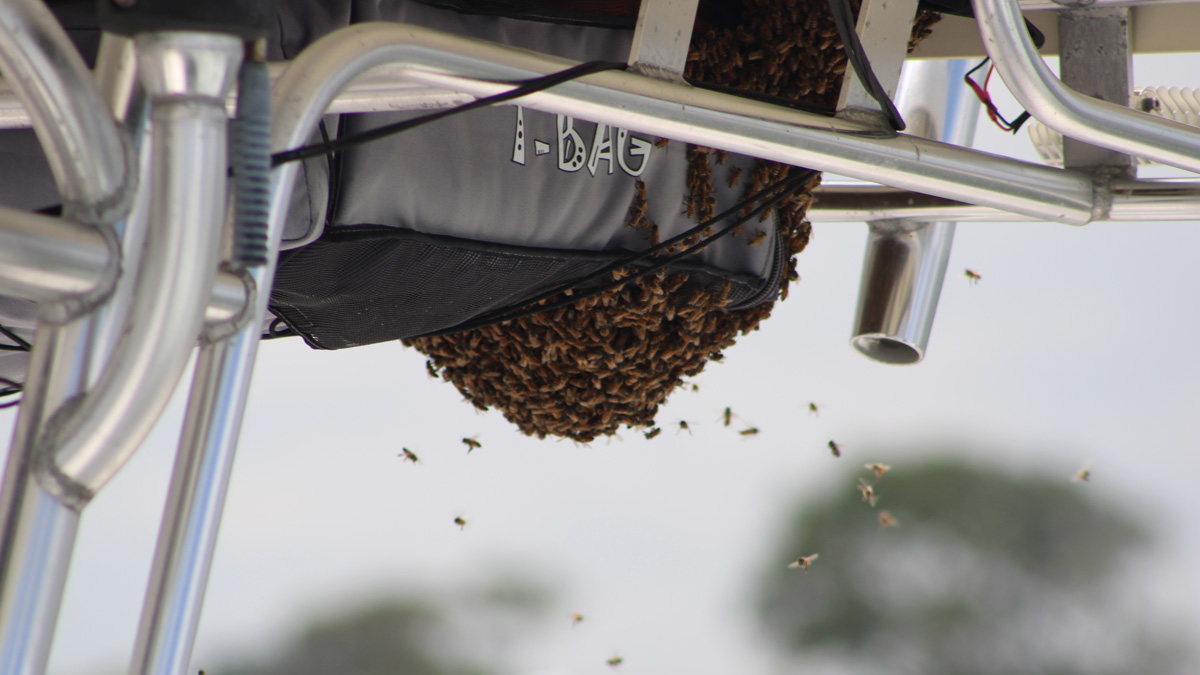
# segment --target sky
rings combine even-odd
[[[960,223],[926,359],[913,367],[872,363],[848,347],[866,236],[862,224],[815,222],[813,242],[799,258],[801,280],[765,323],[694,380],[700,391],[677,391],[659,413],[663,434],[648,442],[635,430],[587,445],[523,437],[496,412],[477,413],[450,384],[426,377],[423,356],[396,343],[319,353],[292,339],[262,345],[193,661],[195,669],[277,649],[313,614],[333,612],[392,593],[462,587],[518,573],[552,587],[561,622],[502,655],[511,671],[525,675],[579,675],[609,672],[603,661],[619,652],[623,674],[681,672],[697,675],[776,672],[752,619],[754,589],[774,560],[774,543],[797,503],[843,490],[846,465],[883,461],[899,470],[938,447],[956,447],[988,465],[1067,478],[1090,460],[1093,480],[1077,488],[1121,502],[1157,530],[1163,545],[1140,553],[1126,590],[1183,617],[1200,594],[1200,504],[1193,486],[1200,469],[1200,359],[1192,343],[1200,332],[1200,287],[1196,279],[1199,223],[1098,223],[1079,228],[1049,223]],[[53,675],[121,671],[129,660],[182,413],[179,395],[142,450],[84,512],[51,664]],[[1188,85],[1200,58],[1139,56],[1134,73],[1138,85]],[[1015,141],[980,120],[976,147],[1033,160],[1025,135]],[[1003,111],[1019,109],[994,77],[992,91]],[[477,435],[483,446],[468,455],[460,438]],[[727,429],[717,419],[727,405],[739,416]],[[419,465],[398,458],[402,446],[421,455]],[[587,614],[586,625],[571,629],[570,612]],[[983,276],[976,286],[960,275],[966,267]],[[835,438],[844,457],[833,459],[825,444]],[[762,431],[748,440],[735,432],[750,425]],[[808,415],[807,402],[820,403],[820,417]],[[688,420],[692,433],[678,432],[677,420]]]

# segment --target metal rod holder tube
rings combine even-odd
[[[972,0],[985,48],[1011,93],[1035,118],[1047,126],[1080,141],[1195,172],[1200,172],[1200,130],[1174,121],[1135,111],[1127,107],[1098,100],[1081,94],[1064,85],[1046,66],[1028,36],[1017,0]]]
[[[955,232],[954,221],[922,222],[899,220],[876,220],[868,223],[870,231],[851,346],[873,360],[891,364],[913,364],[922,360],[928,343]],[[899,104],[904,117],[915,133],[967,146],[972,142],[980,106],[961,80],[970,65],[965,60],[911,62],[906,65],[900,86]]]
[[[221,237],[220,219],[224,213],[226,116],[223,99],[242,55],[242,43],[236,37],[203,33],[162,33],[140,35],[137,40],[141,77],[152,102],[152,139],[154,176],[146,254],[130,309],[125,337],[110,358],[92,392],[60,413],[43,445],[39,476],[47,488],[69,503],[84,504],[119,469],[145,437],[168,400],[200,335],[217,265]]]

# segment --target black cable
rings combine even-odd
[[[413,337],[428,337],[463,331],[512,320],[557,309],[614,289],[658,271],[705,248],[776,205],[810,180],[817,172],[807,169],[795,176],[789,175],[694,228],[645,251],[623,258],[585,276],[560,285],[523,302],[520,306],[489,313],[468,322]],[[711,236],[694,244],[671,256],[657,259],[655,263],[639,270],[631,275],[571,296],[545,306],[538,306],[537,303],[566,291],[651,255],[653,250],[659,250],[706,228],[712,223],[728,217],[758,198],[776,190],[780,191],[746,214]]]
[[[12,341],[14,345],[0,345],[0,349],[8,351],[23,351],[28,352],[31,348],[31,344],[22,338],[10,329],[0,323],[0,334]]]
[[[0,384],[6,385],[0,391],[0,398],[11,396],[23,391],[23,385],[13,380],[0,376]],[[10,408],[20,404],[21,400],[19,399],[14,401],[9,401],[0,403],[0,409]]]
[[[894,131],[903,131],[906,126],[900,114],[877,78],[872,68],[854,27],[854,21],[849,0],[829,0],[829,5],[847,58],[860,82],[870,95],[877,101]]]
[[[301,160],[341,150],[409,130],[449,116],[511,100],[544,90],[562,83],[591,74],[612,70],[625,70],[628,66],[625,62],[593,61],[580,64],[562,71],[533,79],[512,83],[518,85],[507,92],[478,99],[469,103],[408,120],[387,125],[330,141],[272,154],[272,166],[278,166],[288,162]]]

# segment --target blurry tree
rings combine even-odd
[[[851,474],[835,497],[800,507],[762,588],[761,614],[769,634],[791,652],[803,654],[810,667],[825,663],[831,672],[869,672],[896,675],[1103,675],[1109,673],[1183,673],[1186,655],[1178,631],[1151,623],[1153,608],[1141,607],[1119,587],[1123,560],[1148,546],[1149,533],[1115,504],[1099,503],[1089,485],[1039,477],[1019,477],[956,463],[928,462],[895,468],[878,480],[865,469],[859,473],[881,496],[876,509],[863,502]],[[820,555],[807,572],[786,568],[787,562],[814,552]],[[882,510],[894,517],[898,526],[880,527]]]
[[[318,617],[274,659],[258,665],[242,664],[208,670],[209,675],[435,675],[489,675],[502,672],[504,646],[541,616],[548,600],[546,590],[520,581],[509,580],[480,589],[438,594],[433,592],[386,600],[331,617]]]

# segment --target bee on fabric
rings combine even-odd
[[[477,449],[482,447],[480,442],[477,440],[478,436],[471,437],[464,437],[461,442],[466,445],[468,449],[468,455],[473,449]]]
[[[467,524],[467,522],[464,518],[460,516],[456,516],[453,520],[454,524],[460,527],[460,530],[464,530]]]
[[[966,277],[971,285],[975,285],[982,278],[979,274],[974,271],[970,269],[965,269],[962,276]]]
[[[402,454],[397,456],[403,457],[403,461],[410,461],[414,463],[414,464],[419,462],[419,458],[415,453],[410,450],[406,448],[402,448]]]
[[[835,441],[831,440],[828,443],[828,447],[829,447],[834,457],[841,458],[841,451],[839,445]]]
[[[878,482],[881,477],[891,469],[892,466],[878,463],[871,463],[863,465],[875,474],[875,481]]]
[[[747,245],[752,247],[761,244],[765,239],[768,234],[764,231],[759,231],[751,237],[747,242]]]
[[[873,507],[875,506],[878,500],[878,495],[874,492],[874,487],[863,479],[859,477],[856,487],[862,495],[862,501],[867,502]]]
[[[1071,482],[1089,482],[1091,473],[1091,462],[1087,462],[1074,474],[1070,478]]]
[[[807,556],[803,556],[788,564],[788,568],[793,569],[801,569],[806,572],[811,564],[819,557],[819,554],[815,553]]]
[[[741,178],[742,174],[742,169],[739,167],[734,167],[730,172],[727,185],[731,188],[735,188]]]
[[[660,149],[665,148],[669,144],[670,140],[666,138],[659,138],[655,141],[654,146],[655,148]]]

